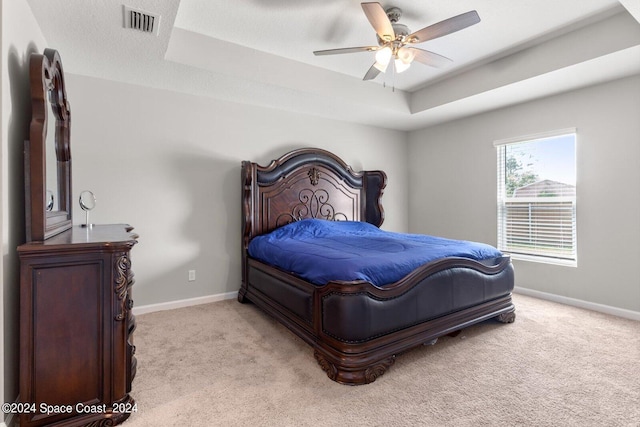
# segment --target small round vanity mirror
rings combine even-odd
[[[46,190],[46,204],[45,208],[47,212],[51,212],[53,210],[55,203],[54,195],[52,191],[50,190]]]
[[[81,209],[85,211],[85,224],[81,225],[84,227],[92,227],[92,224],[89,223],[89,211],[95,208],[96,201],[96,197],[92,192],[87,190],[80,193],[79,202]]]

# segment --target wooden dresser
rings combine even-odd
[[[135,347],[132,338],[136,320],[132,313],[131,287],[134,283],[130,255],[131,248],[137,243],[137,236],[129,225],[95,225],[90,228],[75,226],[42,242],[30,242],[18,247],[20,262],[20,402],[28,406],[20,415],[20,427],[51,425],[78,426],[111,426],[123,421],[138,408],[129,394],[136,371]]]

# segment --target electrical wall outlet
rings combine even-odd
[[[188,273],[188,281],[195,281],[196,279],[196,271],[194,270],[189,270]]]

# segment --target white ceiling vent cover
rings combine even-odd
[[[154,14],[129,7],[130,6],[123,5],[124,15],[124,27],[144,32],[153,34],[157,36],[160,22],[160,15]]]

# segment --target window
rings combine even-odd
[[[576,129],[565,130],[494,142],[498,156],[498,247],[501,251],[512,254],[513,258],[570,265],[576,266],[577,260],[576,235],[576,165],[575,159],[576,137]]]

